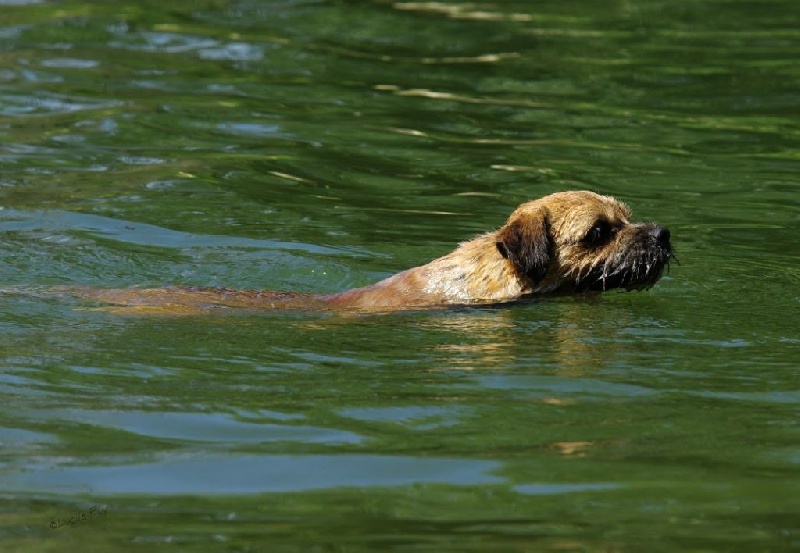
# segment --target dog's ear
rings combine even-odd
[[[551,260],[552,242],[544,209],[532,214],[523,214],[514,218],[498,231],[496,246],[503,257],[509,260],[523,273],[535,283],[539,282],[545,277]]]

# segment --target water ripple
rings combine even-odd
[[[21,490],[64,494],[87,493],[95,495],[132,494],[174,495],[181,494],[249,494],[291,492],[347,487],[403,486],[425,484],[482,485],[502,483],[504,479],[491,474],[502,466],[496,461],[381,455],[257,455],[191,454],[168,455],[156,462],[78,467],[45,462],[32,463],[23,471],[4,474],[4,492]]]

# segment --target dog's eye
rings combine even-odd
[[[598,246],[603,244],[609,240],[613,232],[613,230],[609,223],[605,221],[598,221],[589,231],[584,238],[585,242],[593,246]]]

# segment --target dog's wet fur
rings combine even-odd
[[[505,303],[540,294],[598,292],[614,289],[643,290],[654,285],[673,256],[669,230],[654,223],[632,223],[628,207],[614,198],[587,191],[571,191],[555,193],[520,205],[502,227],[461,244],[453,251],[424,265],[401,272],[372,285],[329,295],[282,293],[262,291],[187,287],[137,289],[79,289],[78,296],[102,303],[127,307],[129,311],[177,312],[217,307],[261,309],[288,309],[386,311],[468,305]]]

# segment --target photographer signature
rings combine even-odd
[[[63,518],[58,517],[52,520],[51,521],[49,526],[53,529],[59,529],[65,526],[73,526],[85,523],[102,516],[106,516],[108,511],[107,506],[93,506],[85,511],[80,511],[67,518]]]

